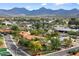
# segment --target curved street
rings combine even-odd
[[[47,54],[45,55],[48,56],[70,56],[68,53],[69,50],[75,49],[79,49],[79,45],[77,46],[76,46],[69,48],[59,51]]]

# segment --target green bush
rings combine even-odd
[[[12,56],[9,52],[5,51],[4,52],[0,52],[0,55],[3,56]]]
[[[68,31],[68,34],[71,35],[79,35],[79,31]]]
[[[19,42],[20,44],[26,47],[27,45],[27,48],[30,44],[30,40],[29,42],[27,39],[21,39]]]
[[[76,35],[78,33],[74,31],[68,31],[68,34],[71,35]]]
[[[73,55],[77,53],[78,51],[79,53],[79,49],[73,49],[68,51],[69,54],[73,54]]]
[[[4,51],[8,51],[7,50],[6,48],[0,48],[0,52]]]

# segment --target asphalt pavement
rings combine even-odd
[[[16,56],[30,56],[30,55],[18,48],[14,43],[10,35],[8,34],[6,35],[2,35],[4,36],[7,48]],[[79,46],[74,46],[76,47],[73,47],[63,50],[51,53],[45,55],[48,56],[68,56],[68,53],[66,53],[70,50],[75,49],[79,49]]]
[[[79,49],[79,45],[77,46],[65,49],[60,51],[54,52],[47,54],[45,55],[48,56],[69,56],[68,51],[74,49]]]
[[[11,51],[14,56],[29,56],[27,55],[31,56],[30,55],[26,53],[17,47],[12,40],[12,39],[8,33],[7,35],[3,35],[6,43],[7,48]]]

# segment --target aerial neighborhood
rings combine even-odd
[[[78,17],[79,10],[74,9],[70,10],[62,10],[64,9],[55,10],[47,9],[43,7],[41,8],[40,8],[36,10],[29,11],[24,8],[15,8],[8,10],[6,10],[0,9],[0,56],[79,56],[79,15]]]

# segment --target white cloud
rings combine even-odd
[[[27,6],[24,8],[31,10],[32,10],[31,7],[32,6]]]
[[[43,3],[40,5],[44,6],[48,4],[47,3]]]
[[[59,5],[63,4],[65,3],[56,3],[54,4]]]
[[[79,0],[27,0],[29,1],[25,0],[1,0],[0,3],[2,2],[3,3],[78,3],[79,5]]]

